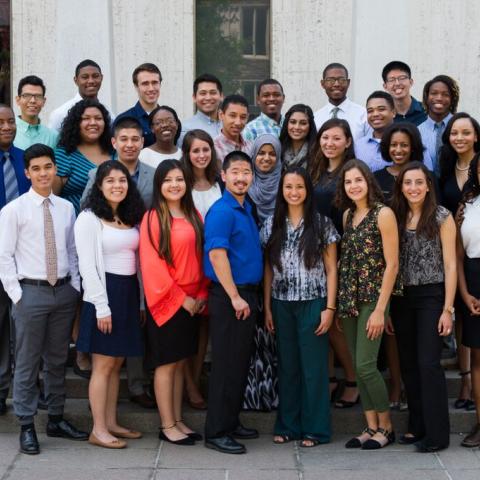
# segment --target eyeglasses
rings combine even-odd
[[[44,95],[42,94],[36,94],[24,93],[19,96],[22,98],[22,99],[28,102],[33,99],[36,101],[41,101],[44,99]]]
[[[175,120],[173,119],[168,119],[164,120],[159,120],[152,122],[152,126],[156,127],[171,126],[177,126],[177,124]]]
[[[386,83],[389,84],[393,84],[397,82],[400,83],[406,82],[405,81],[410,79],[411,78],[407,75],[400,75],[402,76],[395,77],[391,77],[386,79]]]
[[[328,77],[323,80],[325,84],[331,86],[338,82],[339,85],[343,86],[347,84],[349,80],[348,78],[344,77]]]

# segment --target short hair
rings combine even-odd
[[[388,74],[393,70],[399,70],[404,72],[407,73],[410,78],[411,78],[411,70],[409,66],[404,62],[396,60],[390,62],[386,64],[382,70],[382,78],[384,82],[386,82]]]
[[[386,100],[392,110],[395,108],[393,97],[387,92],[378,90],[373,92],[367,97],[366,104],[367,106],[369,102],[369,100],[377,98]]]
[[[151,63],[143,63],[135,68],[132,74],[132,80],[134,84],[134,85],[138,85],[138,74],[143,71],[154,73],[158,74],[160,82],[162,81],[162,76],[160,70],[155,64]]]
[[[102,72],[100,66],[94,61],[89,59],[85,59],[78,64],[75,69],[75,77],[78,77],[80,70],[83,68],[90,66],[94,67],[98,69],[101,74]]]
[[[15,115],[13,108],[9,105],[4,103],[0,103],[0,109],[3,108],[9,109],[12,113],[14,117]]]
[[[155,109],[151,111],[148,117],[149,119],[149,126],[152,127],[154,117],[158,111],[163,110],[170,112],[173,116],[178,126],[177,131],[174,138],[174,144],[176,144],[181,134],[182,126],[181,122],[175,110],[171,107],[164,105],[160,106],[155,107]]]
[[[25,169],[29,168],[31,160],[41,157],[47,157],[51,159],[54,164],[56,164],[56,161],[54,151],[52,148],[44,144],[36,143],[27,148],[24,153],[24,163]]]
[[[243,106],[247,108],[248,111],[249,105],[247,100],[244,96],[237,94],[233,94],[231,95],[226,96],[221,104],[220,109],[223,112],[225,112],[230,104],[238,104]]]
[[[222,169],[225,173],[227,170],[233,162],[240,161],[248,162],[253,172],[253,164],[252,160],[250,156],[244,152],[237,150],[231,152],[226,155],[223,162]]]
[[[392,162],[393,161],[390,155],[390,145],[393,134],[398,132],[406,134],[409,137],[411,150],[409,162],[416,161],[423,163],[424,149],[422,142],[420,133],[417,127],[412,122],[398,122],[390,125],[383,133],[380,144],[380,151],[383,159],[388,162]]]
[[[327,71],[331,69],[337,68],[338,69],[342,69],[345,71],[347,79],[349,75],[348,70],[343,64],[337,62],[333,62],[333,63],[328,64],[324,69],[322,73],[322,78],[325,79]]]
[[[143,137],[143,128],[141,124],[137,118],[130,116],[123,116],[114,121],[112,129],[113,136],[116,136],[121,129],[132,128],[137,129]]]
[[[271,78],[267,78],[260,82],[257,87],[257,95],[260,95],[261,88],[266,85],[278,85],[280,88],[282,92],[283,95],[284,93],[284,91],[282,86],[278,80]]]
[[[19,96],[21,95],[23,87],[26,85],[31,85],[38,86],[42,88],[43,96],[46,92],[46,88],[42,79],[37,76],[33,75],[28,75],[30,76],[23,77],[19,82],[17,91]]]
[[[450,113],[454,114],[456,113],[459,101],[460,91],[458,84],[454,79],[449,76],[445,75],[438,75],[429,81],[424,85],[422,102],[427,112],[428,112],[428,106],[427,106],[429,91],[433,84],[439,82],[445,84],[450,93],[451,99],[451,104],[449,109]]]
[[[215,83],[220,93],[224,92],[223,91],[222,83],[221,82],[217,77],[213,75],[208,73],[204,73],[196,78],[193,85],[193,94],[196,95],[199,87],[199,84],[204,82]]]

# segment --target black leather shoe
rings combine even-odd
[[[232,432],[231,431],[231,435],[233,438],[244,439],[255,439],[259,437],[259,435],[258,430],[251,428],[244,427],[243,425],[239,424],[236,429]]]
[[[205,443],[205,447],[216,450],[222,453],[231,454],[243,454],[247,452],[245,446],[235,441],[232,437],[227,435],[222,437],[214,438],[206,438]]]
[[[28,429],[20,432],[20,452],[26,454],[35,455],[40,453],[40,449],[38,440],[36,434],[35,428],[33,427]]]
[[[424,453],[433,453],[448,448],[448,445],[444,446],[428,445],[422,440],[417,442],[416,441],[415,445],[417,452]]]
[[[66,438],[71,440],[82,441],[86,441],[89,437],[89,433],[85,432],[79,430],[66,420],[62,419],[60,422],[56,423],[49,421],[47,424],[47,436],[52,437],[57,437]]]
[[[7,399],[1,398],[0,399],[0,416],[5,415],[7,411],[6,400]]]

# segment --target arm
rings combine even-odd
[[[271,309],[271,295],[272,287],[273,271],[268,258],[265,258],[264,267],[264,277],[263,281],[264,291],[264,306],[265,326],[268,331],[272,333],[275,331]]]
[[[63,177],[55,176],[52,187],[52,190],[55,195],[60,195],[62,191],[64,186],[66,183],[68,179],[67,177]]]

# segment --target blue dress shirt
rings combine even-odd
[[[135,106],[118,115],[114,122],[116,122],[123,117],[131,117],[135,118],[139,121],[141,125],[143,130],[144,142],[144,148],[149,146],[155,143],[155,137],[150,127],[149,120],[149,114],[144,110],[139,101],[135,105]]]
[[[18,186],[19,196],[27,192],[31,185],[30,181],[26,177],[24,171],[25,168],[24,163],[24,151],[11,145],[9,149],[7,150],[10,156],[8,161],[12,162],[16,175]],[[0,210],[4,207],[6,203],[3,170],[3,155],[4,151],[0,149]]]

